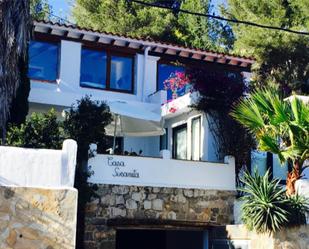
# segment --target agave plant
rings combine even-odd
[[[306,224],[306,213],[308,213],[309,212],[308,201],[309,200],[305,198],[305,197],[297,194],[287,197],[288,200],[287,207],[286,207],[289,213],[289,218],[288,216],[289,224],[289,225],[293,226],[297,225]]]
[[[279,183],[281,181],[278,179],[269,180],[269,171],[267,171],[265,175],[260,176],[256,168],[252,176],[249,172],[245,172],[243,178],[240,180],[244,183],[244,187],[240,189],[246,194],[241,199],[243,200],[242,211],[242,219],[248,228],[250,230],[254,230],[259,233],[270,233],[278,231],[282,228],[288,226],[294,226],[306,224],[306,212],[308,212],[308,202],[304,197],[297,195],[289,196],[285,195],[285,191]]]
[[[305,168],[304,163],[309,157],[309,105],[303,102],[296,97],[292,98],[288,101],[283,101],[275,90],[270,88],[258,90],[254,92],[247,98],[241,100],[234,108],[231,114],[235,119],[243,125],[255,136],[258,143],[258,149],[262,151],[267,151],[278,155],[281,163],[288,161],[293,162],[293,168],[287,177],[287,194],[291,195],[295,193],[295,181],[301,177],[301,173]]]
[[[256,169],[254,173],[251,177],[250,173],[246,172],[241,180],[244,184],[244,188],[239,189],[246,194],[241,199],[244,201],[242,207],[242,220],[250,230],[254,230],[259,233],[271,232],[275,232],[281,229],[284,225],[288,223],[290,213],[286,209],[288,201],[285,197],[284,190],[279,185],[279,180],[273,180],[269,181],[269,174],[268,170],[264,176],[260,176]]]

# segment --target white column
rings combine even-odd
[[[143,93],[144,99],[141,101],[143,101],[151,94],[152,94],[157,91],[157,62],[160,58],[161,57],[150,56],[148,55],[146,63],[146,69],[144,73],[146,74],[146,80],[147,81],[143,82],[144,86],[144,95]]]

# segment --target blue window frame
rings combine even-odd
[[[157,76],[158,81],[157,86],[158,84],[158,90],[167,90],[167,101],[170,101],[187,93],[191,91],[192,87],[186,74],[185,73],[185,68],[181,66],[177,66],[168,64],[164,64],[160,63],[158,65],[158,78]]]
[[[97,51],[83,48],[81,52],[81,59],[80,80],[80,84],[81,86],[98,88],[105,89],[106,87],[106,82],[107,60],[107,56],[105,52],[103,51]]]
[[[133,93],[134,89],[133,79],[134,65],[134,57],[130,55],[117,55],[113,54],[108,50],[104,51],[94,50],[83,48],[81,54],[80,86],[87,87],[103,89],[116,91],[123,92]]]
[[[110,83],[110,88],[116,90],[131,91],[132,89],[132,85],[133,76],[132,78],[133,70],[133,58],[129,57],[115,56],[111,56],[111,62]]]
[[[55,81],[58,77],[58,67],[59,49],[59,45],[54,43],[45,42],[39,41],[31,41],[29,47],[29,58],[28,77],[32,79],[42,80],[47,81]]]

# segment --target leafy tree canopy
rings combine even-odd
[[[181,13],[175,14],[171,11],[164,9],[154,8],[145,6],[124,0],[77,0],[73,12],[73,16],[79,26],[91,28],[98,30],[148,38],[159,39],[168,42],[177,43],[181,45],[210,49],[228,49],[231,45],[233,38],[232,33],[229,27],[215,20],[210,20],[204,17],[200,17]],[[209,13],[212,8],[209,0],[182,0],[180,7],[183,9],[203,13]],[[154,3],[154,0],[146,0],[144,1]]]
[[[258,87],[269,82],[274,82],[279,83],[284,94],[288,95],[293,91],[309,94],[309,48],[308,37],[284,32],[265,29],[243,25],[231,24],[235,37],[235,41],[234,48],[235,52],[245,55],[252,55],[257,59],[257,63],[254,80]],[[308,31],[309,25],[309,9],[308,2],[304,0],[296,0],[292,1],[284,0],[263,0],[259,1],[251,0],[244,1],[240,0],[228,0],[228,4],[226,8],[222,8],[223,14],[230,18],[249,21],[261,24],[274,26],[301,31]]]
[[[33,18],[42,20],[43,19],[48,19],[50,15],[49,13],[51,12],[51,6],[49,5],[47,0],[30,0],[30,13]]]

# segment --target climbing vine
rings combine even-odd
[[[217,157],[222,159],[226,155],[231,155],[235,157],[236,161],[236,175],[238,176],[240,170],[250,164],[251,150],[255,145],[253,138],[244,128],[231,118],[229,114],[234,103],[236,102],[248,92],[248,88],[243,76],[240,72],[233,72],[217,71],[205,72],[205,69],[191,68],[186,71],[190,76],[194,89],[198,91],[200,95],[198,102],[194,106],[194,108],[205,113],[208,121],[210,131],[213,134]],[[239,180],[237,176],[237,182],[239,185]]]

